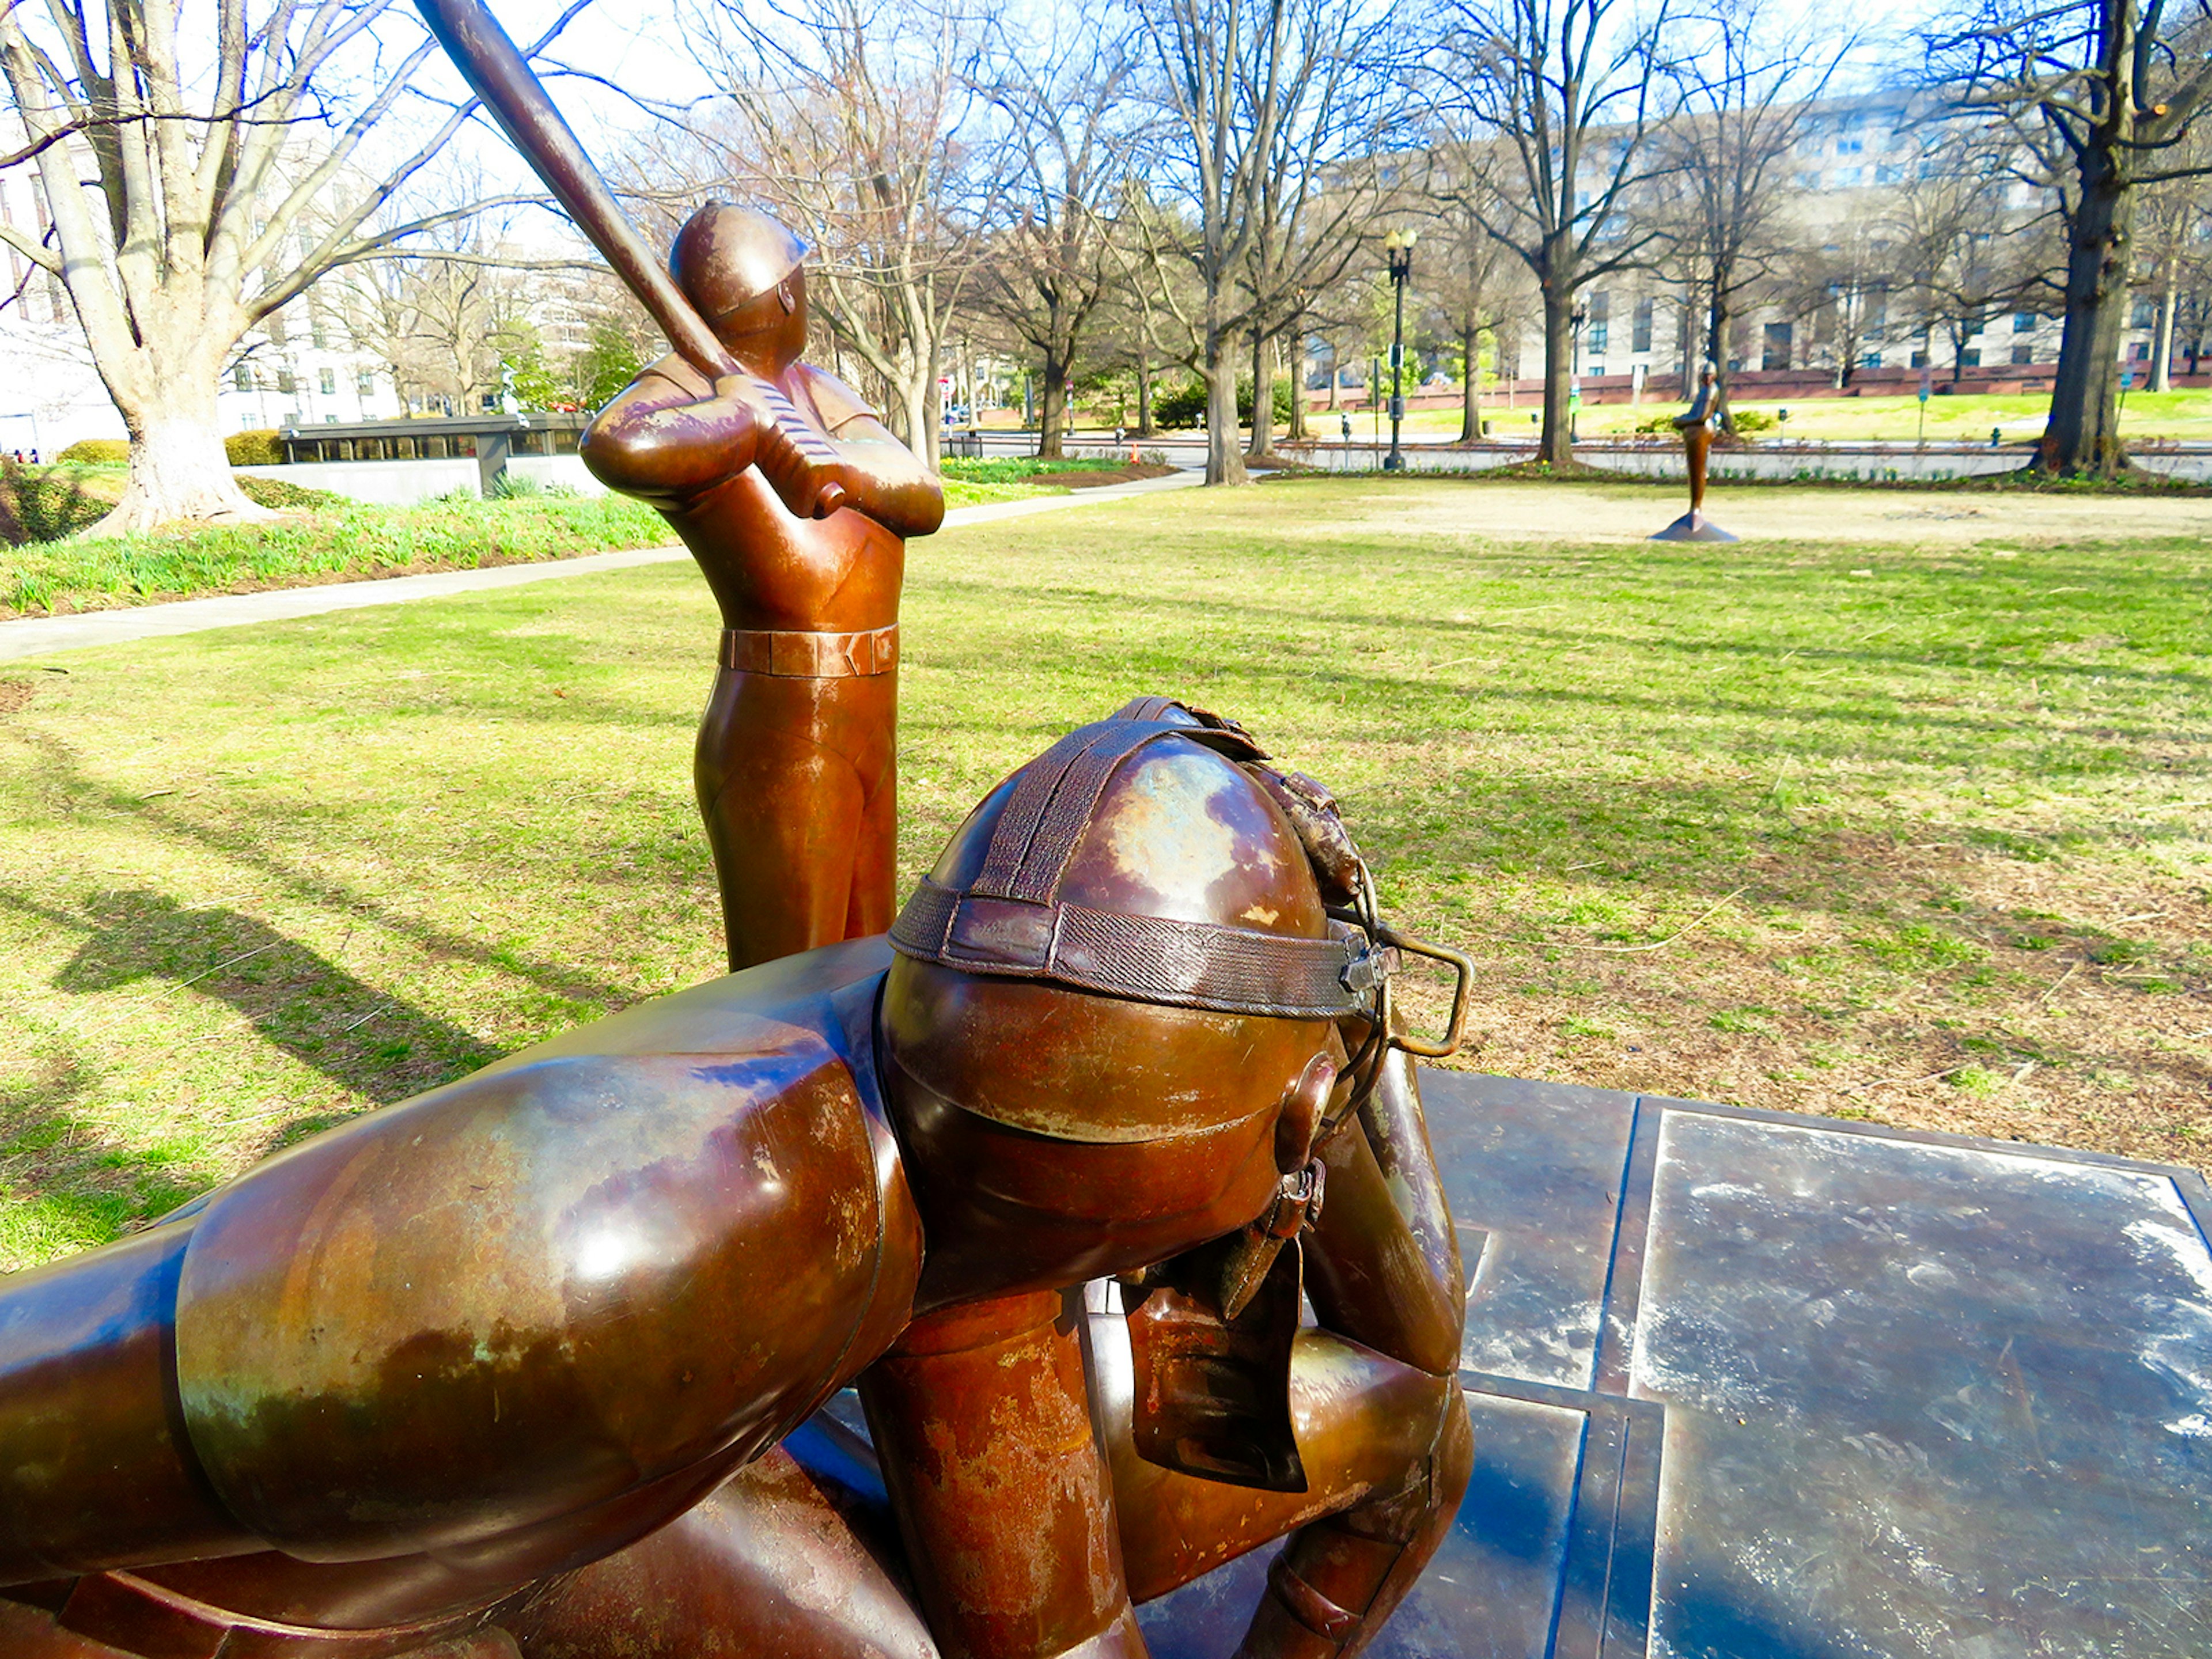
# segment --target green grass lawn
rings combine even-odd
[[[1920,433],[1917,398],[1905,397],[1830,398],[1739,401],[1737,407],[1772,416],[1789,410],[1783,435],[1809,440],[1914,440]],[[2006,443],[2031,441],[2044,430],[2048,396],[1932,396],[1927,405],[1925,430],[1928,439],[1986,443],[1992,427],[2001,428]],[[2212,389],[2186,389],[2160,394],[2136,388],[2127,394],[2123,409],[2123,432],[2132,439],[2212,440]],[[1643,404],[1586,404],[1578,414],[1577,432],[1587,438],[1630,433],[1641,423],[1684,407],[1664,380],[1655,380]],[[1522,395],[1509,408],[1503,392],[1493,389],[1484,396],[1484,411],[1497,436],[1534,436],[1540,399]],[[1462,413],[1456,403],[1449,408],[1409,410],[1403,430],[1422,440],[1455,439],[1461,430]],[[1352,415],[1353,441],[1364,443],[1389,436],[1389,421],[1362,410]],[[1322,409],[1309,415],[1312,434],[1322,442],[1334,441],[1340,433],[1338,412]],[[986,428],[1018,427],[1019,411],[985,410]],[[1110,415],[1102,412],[1083,424],[1110,423]]]
[[[949,532],[913,547],[905,621],[902,864],[911,877],[990,783],[1060,732],[1141,691],[1181,692],[1247,720],[1280,756],[1336,787],[1402,921],[1472,951],[1482,966],[1469,1066],[1495,1071],[2212,1163],[2212,556],[2194,536],[2051,546],[2018,532],[1939,545],[1574,544],[1486,537],[1484,484],[1317,481],[1139,501]],[[696,573],[672,565],[5,665],[0,679],[0,1267],[25,1264],[113,1236],[307,1132],[439,1082],[548,1033],[715,973],[720,929],[688,769],[716,622]]]
[[[557,559],[594,552],[668,544],[675,537],[657,511],[632,499],[528,493],[501,500],[445,498],[404,507],[372,506],[257,477],[244,481],[265,505],[288,509],[277,522],[168,531],[97,539],[70,533],[102,514],[121,488],[123,468],[16,468],[0,485],[0,506],[13,506],[33,525],[55,525],[58,538],[0,547],[0,617],[83,611],[377,575]],[[951,507],[1065,492],[1063,487],[1026,483],[1011,471],[1005,478],[947,477],[944,489]]]

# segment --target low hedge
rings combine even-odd
[[[80,440],[69,446],[54,459],[58,462],[92,465],[124,465],[129,461],[129,444],[126,440],[102,438]]]
[[[228,436],[224,441],[228,459],[233,466],[284,465],[286,457],[276,429],[246,429]]]

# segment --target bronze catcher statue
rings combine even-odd
[[[1456,1383],[1464,1282],[1407,1053],[1439,1051],[1390,1035],[1389,978],[1402,949],[1325,791],[1274,766],[1235,725],[1151,698],[1068,736],[998,786],[967,819],[889,933],[809,951],[643,1005],[301,1143],[137,1237],[0,1283],[0,1648],[27,1659],[387,1659],[397,1655],[661,1659],[708,1654],[1039,1659],[1143,1654],[1132,1607],[1289,1532],[1241,1651],[1274,1659],[1356,1651],[1402,1597],[1449,1525],[1470,1470],[1469,1427]],[[823,1407],[856,1383],[866,1439]]]

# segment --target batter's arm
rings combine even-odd
[[[942,485],[936,476],[872,415],[862,415],[830,434],[830,442],[843,463],[837,476],[849,492],[846,505],[902,538],[929,535],[941,526],[945,509]]]
[[[760,422],[734,377],[728,377],[704,395],[663,368],[643,373],[595,417],[580,442],[580,455],[593,475],[615,491],[666,505],[699,494],[747,470],[758,458]]]
[[[945,507],[941,482],[925,463],[885,427],[876,410],[857,392],[823,369],[802,363],[794,367],[823,430],[842,464],[836,476],[848,494],[844,504],[902,538],[932,534],[942,523]]]

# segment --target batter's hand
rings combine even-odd
[[[756,436],[753,461],[789,510],[801,518],[824,519],[845,504],[849,493],[842,478],[843,459],[780,390],[769,381],[749,374],[726,376],[716,383],[716,396],[744,407],[753,418]]]

